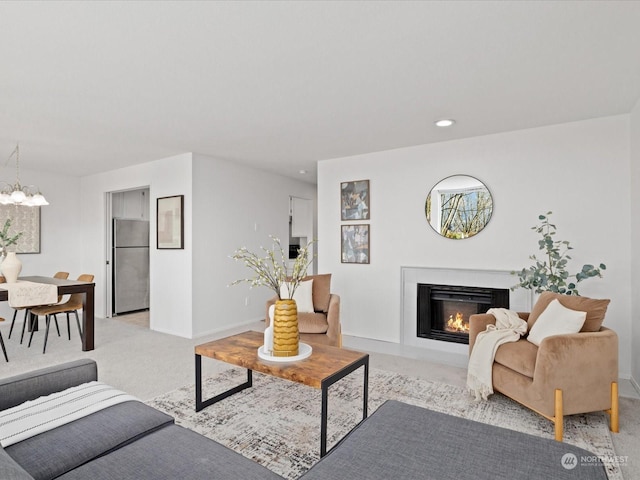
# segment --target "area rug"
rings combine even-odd
[[[296,479],[319,460],[321,394],[319,390],[254,372],[252,388],[247,389],[196,413],[194,385],[186,386],[155,398],[146,403],[176,418],[176,423],[208,437],[261,464],[285,478]],[[552,439],[554,435],[552,423],[500,394],[493,394],[487,402],[475,402],[464,388],[370,368],[369,385],[369,414],[373,413],[385,400],[393,399],[460,417]],[[615,453],[608,427],[608,418],[604,412],[566,417],[565,422],[564,441],[597,454],[605,462],[610,480],[622,480],[622,473],[615,461]],[[327,449],[335,444],[362,419],[362,371],[359,370],[329,388],[328,433]],[[230,369],[203,382],[203,397],[207,398],[246,381],[246,370]]]

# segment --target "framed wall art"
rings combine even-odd
[[[370,197],[369,180],[360,180],[341,183],[341,221],[356,220],[370,220]]]
[[[370,225],[366,224],[360,224],[356,225],[351,224],[347,225],[341,225],[341,262],[345,263],[370,264],[370,256],[369,252],[370,246]]]
[[[21,254],[40,253],[41,210],[39,206],[7,205],[0,205],[0,229],[4,226],[6,220],[11,218],[11,225],[9,233],[14,235],[22,232],[22,235],[14,246],[9,247],[9,251],[14,251]]]
[[[176,195],[178,196],[161,197],[157,199],[157,249],[184,249],[184,195]]]

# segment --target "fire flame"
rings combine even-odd
[[[470,329],[468,323],[464,322],[464,318],[463,313],[457,312],[455,316],[450,315],[447,325],[448,330],[456,332],[469,332]]]

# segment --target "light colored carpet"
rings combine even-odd
[[[321,391],[254,372],[253,387],[232,396],[199,412],[195,413],[194,386],[189,385],[157,397],[147,403],[175,417],[177,423],[215,440],[287,478],[296,479],[319,459]],[[395,399],[434,410],[551,439],[554,435],[552,423],[498,393],[486,402],[477,402],[470,397],[464,388],[371,368],[369,388],[369,415],[388,399]],[[605,413],[569,416],[565,421],[565,441],[599,455],[605,461],[610,479],[622,479],[622,474],[614,458],[615,453]],[[362,419],[362,369],[329,388],[328,449]],[[246,371],[238,369],[229,369],[204,381],[203,397],[208,398],[246,380]],[[461,438],[461,449],[465,443]]]

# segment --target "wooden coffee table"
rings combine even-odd
[[[278,363],[261,360],[258,356],[258,349],[263,343],[263,333],[251,331],[206,343],[195,347],[196,405],[197,412],[240,391],[252,386],[252,375],[253,371],[292,381],[322,390],[320,457],[326,456],[328,396],[328,388],[339,380],[345,377],[359,368],[364,366],[363,413],[363,420],[367,418],[369,354],[318,344],[311,344],[313,350],[311,356],[303,360],[289,363]],[[203,356],[247,369],[247,381],[244,383],[206,400],[202,400],[202,360]]]

